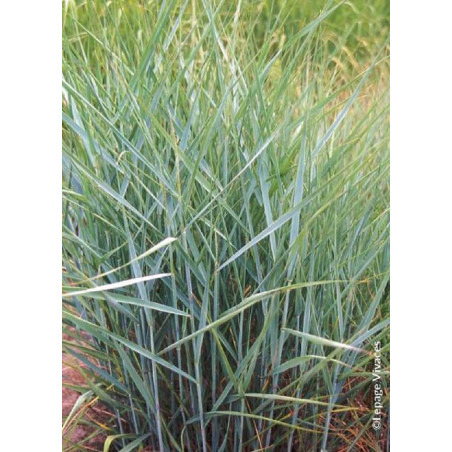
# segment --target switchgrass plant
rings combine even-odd
[[[154,451],[301,451],[384,450],[387,425],[380,433],[372,430],[373,342],[381,341],[385,414],[389,411],[388,387],[389,331],[389,194],[388,59],[386,2],[372,2],[373,13],[366,1],[326,2],[193,0],[88,2],[67,0],[63,6],[63,323],[74,341],[65,341],[64,348],[83,363],[89,389],[83,400],[98,397],[117,418],[104,449],[129,451],[148,446]]]

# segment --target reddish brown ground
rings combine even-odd
[[[86,401],[78,409],[74,417],[62,431],[63,452],[72,452],[91,451],[102,452],[107,435],[116,433],[108,427],[115,425],[116,418],[108,408],[94,397]],[[63,352],[62,357],[62,417],[63,425],[80,396],[84,391],[89,389],[82,372],[86,365],[68,353]],[[87,388],[81,392],[66,386],[65,385]],[[75,341],[72,337],[63,333],[63,340],[70,341]],[[140,452],[153,452],[150,447],[139,448]]]
[[[79,408],[75,417],[63,430],[63,452],[88,451],[102,451],[104,442],[107,435],[102,432],[102,426],[110,424],[114,418],[104,405],[94,398],[84,402],[82,406]],[[70,385],[87,387],[87,386],[84,378],[79,369],[86,366],[74,357],[63,352],[62,359],[62,380],[63,384],[62,393],[62,410],[63,424],[80,396],[80,393],[63,385]],[[70,339],[67,335],[63,339]]]

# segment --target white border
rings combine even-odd
[[[451,393],[450,374],[451,295],[448,285],[451,279],[452,259],[451,235],[452,231],[451,211],[452,179],[450,132],[452,128],[451,63],[451,4],[445,1],[424,2],[419,0],[404,2],[393,0],[391,6],[391,272],[392,279],[391,318],[391,444],[393,451],[446,450],[449,444]]]
[[[2,392],[1,449],[10,451],[41,450],[55,451],[61,448],[61,171],[61,2],[18,1],[3,3],[0,8],[0,87],[1,91],[0,114],[1,133],[0,182],[1,204],[0,236],[2,240],[0,309],[2,346],[0,380]]]

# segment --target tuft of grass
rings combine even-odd
[[[108,406],[117,418],[117,432],[110,433],[104,450],[133,450],[144,445],[160,451],[325,450],[358,450],[360,440],[373,450],[383,450],[387,441],[371,431],[372,343],[378,339],[382,344],[386,407],[389,411],[389,216],[388,5],[386,1],[312,2],[243,0],[92,1],[68,0],[63,6],[63,321],[79,339],[63,346],[86,365],[90,394]]]

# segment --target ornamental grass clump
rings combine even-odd
[[[380,341],[385,413],[389,412],[389,187],[388,58],[386,2],[309,2],[305,9],[292,1],[135,1],[101,2],[65,1],[63,17],[63,316],[66,333],[75,339],[64,341],[64,349],[82,361],[89,388],[81,402],[97,396],[111,411],[117,422],[109,426],[107,450],[135,450],[147,446],[159,451],[252,451],[383,450],[387,433],[372,431],[372,354],[374,341]]]

